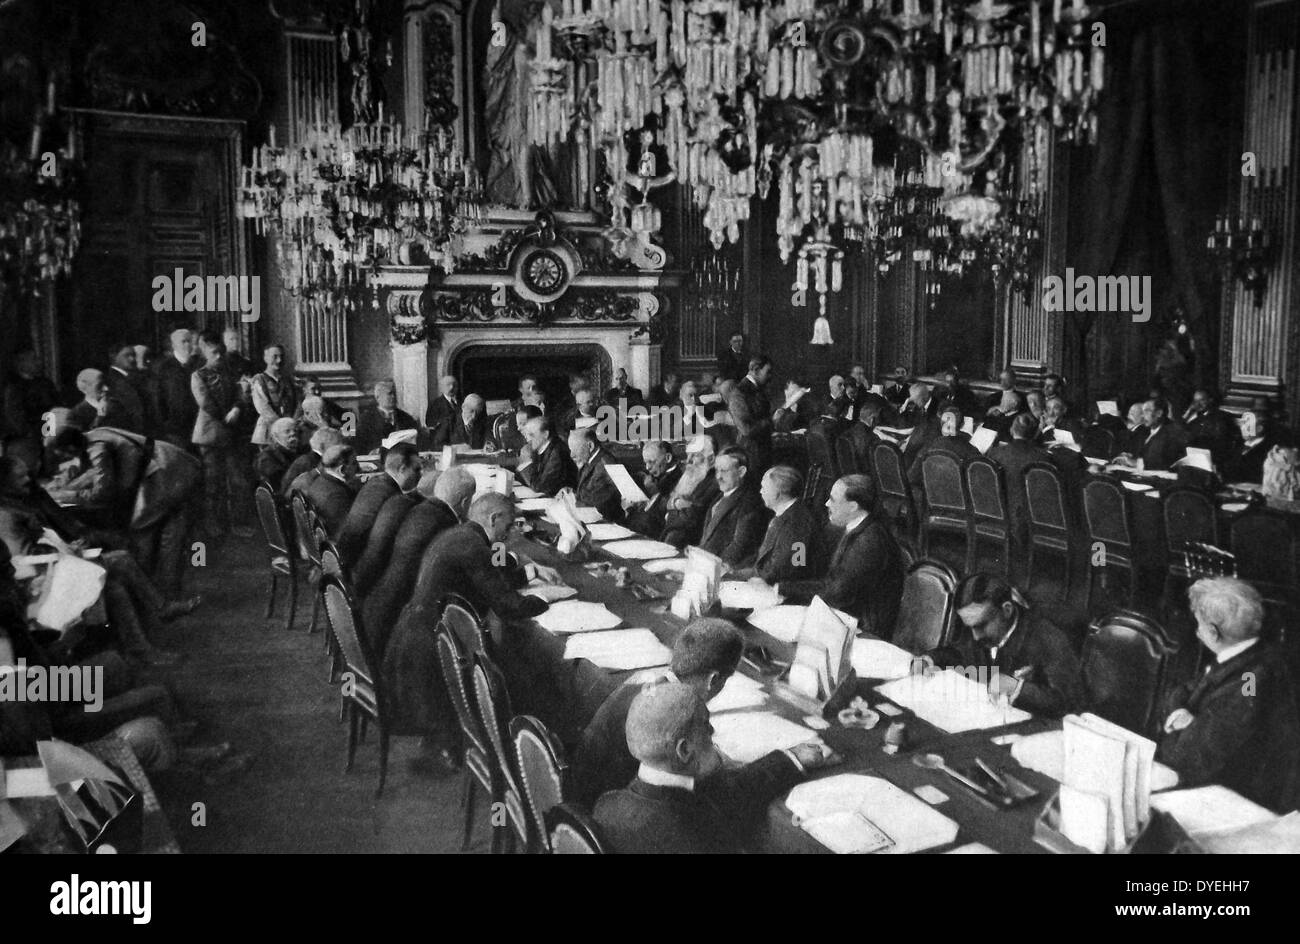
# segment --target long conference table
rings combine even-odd
[[[933,807],[959,825],[956,842],[931,850],[941,852],[976,842],[1000,853],[1041,853],[1047,851],[1033,840],[1034,822],[1058,786],[1051,778],[1020,766],[1010,755],[1010,746],[992,744],[992,737],[1009,733],[1028,734],[1059,727],[1059,721],[1037,718],[1000,728],[948,734],[905,710],[896,718],[907,723],[908,748],[892,756],[883,750],[887,716],[874,729],[845,728],[832,718],[827,729],[809,732],[809,738],[819,737],[844,759],[842,764],[813,771],[812,778],[848,773],[878,776],[909,792],[928,784],[948,797]],[[584,659],[564,659],[567,636],[554,634],[532,620],[502,625],[493,620],[496,655],[508,682],[514,712],[538,716],[571,746],[605,698],[636,673],[609,670]],[[530,517],[511,545],[537,562],[556,568],[566,584],[578,590],[576,599],[601,604],[621,618],[623,628],[647,628],[668,647],[687,623],[669,611],[671,597],[681,584],[667,576],[648,572],[639,562],[618,557],[594,544],[590,559],[628,568],[632,582],[662,594],[662,599],[641,599],[629,588],[617,586],[613,572],[603,576],[560,556],[552,542],[556,529],[551,523]],[[916,767],[912,757],[923,752],[940,753],[950,766],[966,770],[977,756],[996,769],[1005,770],[1040,792],[1038,798],[1008,810],[992,810],[942,772]],[[828,849],[793,823],[790,810],[781,799],[774,801],[755,839],[754,851],[776,853],[829,853]],[[742,661],[741,672],[762,682],[770,696],[763,709],[800,724],[809,713],[808,706],[789,696],[786,686],[762,676],[748,660]],[[762,647],[778,661],[790,662],[795,647],[747,624],[738,612],[723,612],[745,632],[747,652]],[[877,681],[858,680],[858,693],[874,705],[887,700],[874,690]],[[492,457],[470,459],[497,464]]]

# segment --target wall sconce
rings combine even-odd
[[[1243,286],[1253,293],[1255,307],[1261,307],[1267,282],[1267,268],[1271,261],[1271,243],[1260,219],[1254,217],[1248,230],[1242,217],[1234,222],[1228,215],[1217,216],[1214,230],[1207,239],[1207,248],[1220,264],[1224,271],[1242,282]]]

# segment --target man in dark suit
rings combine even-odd
[[[777,586],[788,602],[805,602],[819,595],[829,605],[857,617],[862,629],[886,638],[892,634],[902,590],[903,574],[901,555],[886,522],[875,513],[877,493],[874,480],[866,474],[852,474],[836,480],[826,504],[831,524],[845,530],[831,557],[827,574],[821,578],[786,581]]]
[[[922,463],[926,456],[936,453],[942,453],[952,456],[960,466],[966,459],[979,456],[979,451],[971,443],[969,436],[961,430],[964,420],[962,412],[954,403],[943,406],[939,416],[940,435],[932,438],[917,452],[909,467],[909,480],[914,488],[923,488]]]
[[[672,406],[678,402],[679,379],[677,374],[671,372],[664,375],[660,383],[656,385],[651,389],[648,400],[651,407],[664,406]]]
[[[863,405],[859,412],[858,421],[849,425],[840,435],[847,440],[854,457],[856,469],[864,470],[873,468],[872,450],[876,444],[882,441],[874,432],[874,427],[879,423],[883,423],[882,413],[889,408],[882,398],[876,397]]]
[[[595,392],[583,385],[573,392],[575,404],[561,414],[559,425],[556,431],[557,435],[567,439],[568,434],[578,428],[590,428],[597,425],[597,411],[599,406]]]
[[[395,383],[391,380],[381,380],[374,385],[373,392],[375,404],[364,412],[360,430],[356,436],[357,448],[372,451],[379,449],[384,439],[396,432],[406,430],[419,430],[419,424],[412,415],[398,408]]]
[[[329,447],[342,445],[344,441],[340,431],[329,427],[324,427],[314,431],[308,442],[308,448],[293,461],[283,475],[281,489],[282,497],[289,501],[295,492],[301,492],[305,494],[311,483],[320,474],[320,457]]]
[[[600,449],[594,430],[573,430],[568,437],[568,448],[577,470],[575,498],[578,505],[596,508],[607,521],[620,522],[623,517],[621,494],[605,467],[606,460]]]
[[[817,417],[817,406],[809,388],[799,380],[792,378],[787,383],[785,389],[785,399],[783,405],[773,412],[773,432],[786,433],[807,428]]]
[[[524,429],[526,444],[520,455],[516,474],[527,486],[548,496],[554,496],[561,488],[575,486],[577,478],[576,469],[564,443],[555,437],[550,416],[541,416],[529,420]]]
[[[750,369],[750,358],[744,348],[744,335],[738,331],[730,336],[728,348],[723,350],[718,356],[718,380],[730,380],[738,382],[744,378]]]
[[[407,514],[396,533],[387,565],[376,575],[363,603],[363,626],[373,651],[378,656],[383,650],[395,621],[410,597],[425,550],[437,535],[462,522],[474,497],[475,479],[464,468],[454,467],[439,475],[431,472],[422,477],[417,489],[423,500]]]
[[[1068,415],[1068,408],[1066,402],[1057,396],[1045,400],[1043,411],[1043,418],[1038,437],[1039,444],[1045,447],[1057,442],[1066,443],[1065,439],[1057,436],[1057,430],[1068,434],[1073,443],[1080,443],[1084,430],[1083,424],[1077,419]]]
[[[389,564],[398,533],[407,517],[426,500],[418,485],[410,491],[398,491],[386,500],[375,517],[358,558],[350,572],[352,590],[357,599],[364,600]],[[432,496],[438,473],[434,471],[421,477],[421,481],[428,477],[427,495]]]
[[[321,460],[320,473],[308,486],[305,495],[326,533],[333,540],[337,540],[357,493],[359,483],[357,477],[358,469],[355,451],[349,446],[333,446],[324,451]]]
[[[617,408],[620,400],[626,400],[628,408],[635,405],[643,405],[644,399],[641,391],[637,388],[631,387],[628,383],[626,370],[620,367],[615,373],[615,385],[605,392],[604,402]]]
[[[191,387],[191,376],[197,366],[194,354],[194,335],[188,328],[179,328],[170,333],[171,352],[159,358],[155,366],[157,401],[155,412],[158,418],[161,437],[182,448],[189,449],[198,409]]]
[[[1200,579],[1189,590],[1190,607],[1197,624],[1196,638],[1213,654],[1213,661],[1203,673],[1172,692],[1166,704],[1166,716],[1156,758],[1178,771],[1181,788],[1217,782],[1280,814],[1296,809],[1300,799],[1300,725],[1294,685],[1281,653],[1274,645],[1259,638],[1264,614],[1260,593],[1243,581],[1227,577]]]
[[[300,456],[298,445],[299,441],[295,421],[289,417],[281,417],[272,423],[268,434],[270,441],[259,449],[253,464],[256,477],[268,483],[274,492],[279,492],[285,484],[285,476]]]
[[[691,440],[686,449],[687,461],[686,467],[667,499],[661,540],[678,548],[698,544],[707,511],[720,495],[714,471],[716,447],[711,436],[703,434]]]
[[[487,443],[488,431],[484,399],[476,394],[470,394],[465,397],[457,414],[448,422],[442,422],[434,433],[433,446],[435,450],[443,448],[446,444],[463,445],[475,450],[483,449]]]
[[[1211,392],[1203,388],[1194,391],[1191,405],[1182,420],[1188,436],[1188,446],[1210,449],[1216,467],[1220,467],[1241,448],[1243,438],[1236,419],[1218,406],[1217,397]]]
[[[965,628],[951,644],[931,650],[922,660],[926,668],[961,667],[969,679],[969,671],[975,668],[977,679],[987,686],[991,696],[1005,695],[1011,704],[1036,714],[1057,718],[1081,708],[1086,700],[1080,664],[1067,637],[1057,626],[1030,610],[1027,603],[1012,586],[1000,577],[979,573],[963,584],[955,609]]]
[[[751,467],[757,472],[765,471],[771,463],[771,438],[773,430],[772,408],[764,390],[772,372],[771,360],[761,355],[751,360],[749,372],[736,385],[728,401],[728,408],[738,435],[736,444],[748,453]]]
[[[908,399],[901,409],[897,428],[912,430],[903,449],[904,461],[909,468],[916,457],[932,440],[940,435],[940,426],[938,418],[938,402],[928,384],[918,382],[911,385]]]
[[[717,555],[733,567],[742,568],[752,565],[766,528],[766,513],[756,489],[746,481],[749,461],[746,452],[738,447],[728,447],[716,458],[714,470],[720,494],[706,514],[699,544],[701,548]]]
[[[450,441],[451,428],[460,411],[457,381],[455,377],[449,375],[441,378],[439,382],[439,395],[431,401],[426,412],[426,425],[437,448]]]
[[[822,766],[832,758],[816,741],[769,754],[741,768],[725,771],[713,740],[707,705],[691,686],[678,682],[666,682],[648,687],[636,695],[628,709],[625,730],[629,750],[639,763],[637,776],[626,788],[603,794],[592,811],[602,836],[616,853],[631,854],[733,853],[741,850],[764,815],[768,804],[800,781],[807,770]]]
[[[1024,480],[1024,470],[1027,465],[1036,462],[1050,462],[1052,457],[1048,450],[1036,443],[1037,423],[1032,414],[1024,413],[1017,414],[1011,425],[1011,441],[993,446],[987,456],[1004,470],[1009,514],[1013,536],[1019,549],[1027,547],[1029,531],[1029,519]]]
[[[147,396],[137,369],[135,348],[132,344],[116,343],[109,347],[109,370],[104,376],[109,404],[105,424],[137,433],[153,435],[148,415],[150,411]]]
[[[485,618],[491,612],[506,620],[526,619],[545,611],[548,604],[539,598],[515,592],[536,575],[558,582],[559,574],[521,559],[500,559],[494,549],[507,540],[514,525],[514,503],[509,497],[489,492],[477,498],[469,508],[468,521],[440,532],[425,549],[411,595],[382,650],[381,676],[393,699],[392,708],[400,726],[422,732],[428,748],[445,751],[458,740],[456,721],[441,676],[433,630],[441,611],[441,601],[449,594],[456,593],[466,599],[474,611]]]
[[[1145,471],[1165,471],[1170,469],[1174,463],[1185,456],[1187,443],[1186,433],[1181,426],[1168,420],[1168,403],[1162,399],[1152,398],[1142,404],[1143,424],[1148,431],[1146,437],[1136,436],[1130,440],[1129,451],[1116,458],[1116,462],[1128,465],[1136,465],[1140,462]]]
[[[85,432],[101,427],[109,426],[108,415],[110,404],[107,398],[107,387],[103,372],[93,368],[88,368],[79,372],[76,379],[76,387],[83,395],[83,399],[73,406],[70,411],[68,421],[70,425]]]
[[[336,541],[341,561],[350,572],[360,557],[370,532],[381,509],[389,499],[398,494],[412,491],[418,482],[421,472],[419,452],[411,443],[398,443],[387,452],[383,465],[383,471],[363,484],[351,506]]]
[[[645,471],[641,478],[641,486],[649,501],[643,504],[625,504],[626,526],[642,534],[658,539],[663,532],[667,504],[676,485],[683,473],[683,467],[676,459],[669,445],[662,441],[649,441],[642,447],[642,455]]]
[[[753,574],[770,585],[798,578],[820,576],[823,557],[821,525],[801,497],[803,481],[798,471],[787,465],[777,465],[768,470],[762,478],[759,491],[764,505],[773,513],[753,564]]]

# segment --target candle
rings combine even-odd
[[[274,123],[269,124],[269,145],[272,149],[276,149],[276,128]]]
[[[1041,41],[1040,36],[1041,30],[1039,0],[1031,0],[1030,7],[1030,60],[1032,65],[1037,66],[1039,62]]]
[[[1053,0],[1052,19],[1054,25],[1060,23],[1061,5],[1061,0]]]

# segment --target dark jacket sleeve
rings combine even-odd
[[[1041,715],[1060,717],[1079,709],[1084,703],[1084,692],[1079,662],[1063,632],[1049,624],[1040,624],[1026,650],[1029,671],[1015,703],[1016,707]],[[1023,667],[1012,665],[1012,671]]]
[[[1156,758],[1175,769],[1180,776],[1180,786],[1189,787],[1210,783],[1219,779],[1225,765],[1259,723],[1265,700],[1252,694],[1243,694],[1241,680],[1236,680],[1227,685],[1221,685],[1200,703],[1191,723],[1181,730],[1162,734]],[[1285,684],[1276,679],[1256,679],[1257,688],[1264,689],[1271,685]],[[1162,730],[1165,718],[1160,718]]]
[[[740,837],[750,832],[761,820],[770,802],[786,793],[803,779],[802,773],[789,755],[782,751],[774,751],[743,767],[721,770],[697,785],[697,791],[714,809],[722,832]]]
[[[499,566],[493,566],[493,555],[491,549],[485,546],[480,553],[476,553],[465,570],[478,599],[485,601],[497,615],[506,620],[532,618],[547,609],[547,603],[537,597],[520,595],[514,588],[521,585],[521,570],[512,561]]]
[[[752,503],[746,502],[737,511],[737,519],[731,542],[722,552],[720,556],[729,564],[735,567],[744,567],[752,564],[765,534],[766,522],[763,506],[756,502]]]

